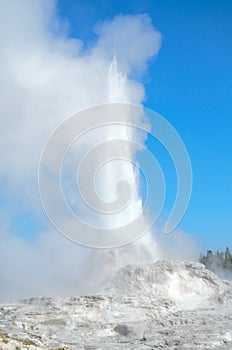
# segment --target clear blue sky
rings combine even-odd
[[[189,152],[192,164],[194,179],[191,203],[181,224],[181,228],[199,238],[205,248],[222,249],[227,245],[232,246],[232,187],[231,183],[232,167],[232,140],[231,136],[232,126],[232,2],[223,0],[188,1],[154,0],[113,1],[107,0],[96,1],[92,0],[58,0],[58,14],[62,19],[66,18],[70,26],[70,36],[81,38],[86,46],[90,45],[95,39],[93,29],[98,22],[112,17],[118,14],[128,14],[147,13],[151,16],[154,26],[163,34],[163,43],[157,58],[150,62],[150,67],[143,81],[145,85],[147,98],[145,105],[159,113],[169,120],[182,137]]]

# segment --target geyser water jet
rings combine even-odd
[[[130,162],[118,159],[114,161],[110,161],[104,165],[99,173],[99,177],[96,177],[96,187],[99,193],[104,200],[109,202],[115,199],[115,188],[117,183],[122,180],[126,181],[130,185],[131,195],[128,206],[115,215],[105,216],[102,220],[101,224],[105,227],[120,227],[134,220],[137,215],[143,211],[143,204],[140,192],[139,175],[139,169],[134,165],[135,157],[133,147],[129,148],[129,142],[126,150],[125,148],[122,153],[126,154]],[[104,260],[108,266],[107,269],[110,273],[115,269],[131,263],[140,263],[149,262],[157,260],[159,256],[157,247],[151,232],[148,232],[147,234],[135,242],[123,247],[112,250],[104,253],[94,252],[94,255],[104,255]],[[130,96],[128,86],[128,78],[119,71],[116,56],[114,56],[109,66],[108,79],[108,87],[109,93],[107,102],[112,103],[133,103],[133,96]],[[119,141],[121,139],[128,140],[135,139],[139,139],[139,135],[135,135],[137,131],[124,124],[119,126],[110,126],[105,128],[102,135],[102,141],[114,139],[118,139],[117,147],[127,147]],[[130,117],[129,115],[125,115],[125,123]],[[144,220],[149,219],[144,217]]]

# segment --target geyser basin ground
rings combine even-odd
[[[187,262],[158,261],[152,264],[126,266],[117,271],[102,293],[98,295],[61,298],[32,298],[15,303],[1,304],[0,313],[0,349],[76,349],[80,350],[131,349],[187,349],[191,350],[206,349],[232,349],[232,286],[230,282],[221,280],[202,265],[197,263]]]

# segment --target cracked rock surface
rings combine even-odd
[[[138,265],[128,265],[115,272],[102,294],[73,297],[59,298],[32,298],[13,303],[0,303],[0,349],[57,349],[99,350],[134,349],[143,350],[147,349],[192,350],[232,349],[232,287],[231,282],[221,280],[201,264],[189,262],[174,262],[164,260],[152,264]]]

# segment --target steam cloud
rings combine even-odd
[[[112,100],[116,86],[109,86],[109,71],[112,58],[116,54],[118,62],[118,71],[122,73],[124,88],[130,102],[141,104],[145,97],[143,84],[132,80],[133,72],[144,72],[150,58],[158,53],[161,43],[161,35],[153,26],[148,15],[118,16],[97,26],[96,31],[98,38],[94,46],[86,50],[81,40],[69,38],[62,24],[56,16],[54,2],[45,0],[0,2],[0,13],[3,14],[0,24],[0,35],[1,55],[0,59],[1,123],[3,129],[0,141],[2,152],[0,175],[2,202],[1,218],[0,273],[0,298],[6,299],[37,295],[62,295],[96,291],[115,267],[135,261],[141,262],[162,256],[151,235],[121,251],[105,252],[98,252],[76,246],[46,226],[47,222],[40,203],[37,184],[37,173],[40,154],[44,144],[53,129],[66,118],[84,108]],[[34,217],[40,230],[39,234],[33,239],[23,239],[14,232],[15,218],[20,214],[26,221],[26,215]],[[125,95],[115,98],[119,103]]]

